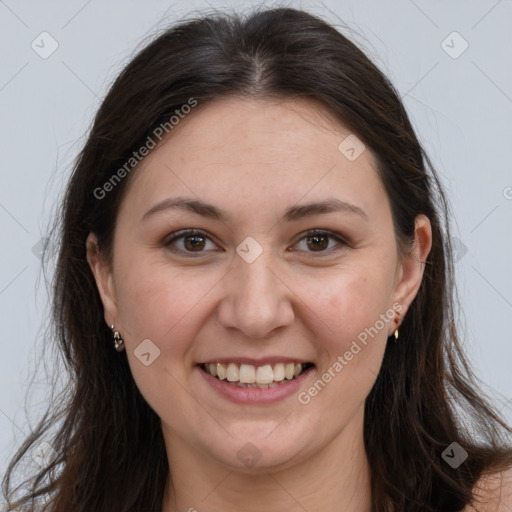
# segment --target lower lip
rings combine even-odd
[[[224,397],[236,403],[249,404],[263,404],[276,402],[297,393],[309,375],[315,368],[311,367],[306,370],[298,377],[278,386],[271,388],[243,388],[230,384],[225,380],[219,380],[197,366],[197,369],[206,381],[211,386]]]

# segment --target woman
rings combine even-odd
[[[115,81],[103,103],[70,180],[63,206],[53,308],[55,333],[73,378],[51,420],[63,420],[31,489],[11,506],[50,511],[251,511],[262,510],[439,511],[512,510],[511,485],[512,448],[502,441],[512,431],[480,396],[458,341],[453,315],[452,264],[444,193],[393,86],[357,47],[324,21],[297,9],[274,9],[255,12],[246,19],[224,15],[184,22],[166,31],[133,59]],[[4,493],[11,494],[10,475],[24,454],[42,439],[51,422],[45,421],[19,451],[4,480]],[[464,424],[455,407],[464,408]]]

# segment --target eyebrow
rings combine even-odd
[[[334,212],[342,212],[355,214],[366,220],[368,219],[367,215],[362,209],[355,205],[336,198],[330,198],[320,202],[314,202],[302,205],[295,205],[288,208],[280,219],[288,222],[297,221],[303,218],[320,214],[326,214]],[[181,197],[164,199],[155,205],[143,215],[142,220],[144,220],[156,213],[171,209],[181,209],[207,218],[227,222],[232,218],[227,212],[215,206],[196,199]]]

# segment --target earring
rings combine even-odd
[[[115,349],[119,352],[123,350],[124,346],[124,341],[121,337],[119,333],[119,332],[114,330],[115,328],[114,324],[111,325],[111,329],[113,332],[113,337],[114,345]]]
[[[399,315],[396,319],[396,328],[394,332],[394,342],[396,343],[398,339],[399,335],[399,331],[398,328],[400,325],[400,320]]]
[[[397,328],[394,333],[394,339],[395,337],[394,342],[396,343],[399,336],[399,333],[398,328]]]

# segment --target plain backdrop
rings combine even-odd
[[[512,207],[512,75],[510,65],[512,42],[512,1],[338,0],[339,1],[267,3],[257,5],[302,7],[338,25],[341,21],[351,29],[343,33],[359,44],[392,81],[401,95],[417,133],[440,175],[452,204],[463,341],[478,376],[488,385],[481,389],[493,397],[508,419],[512,421],[512,348],[510,330],[512,326],[511,229]],[[0,202],[1,249],[0,283],[1,345],[0,368],[0,477],[7,461],[43,412],[48,389],[44,374],[36,374],[36,364],[41,365],[42,326],[48,315],[46,289],[41,274],[40,248],[49,219],[94,115],[110,83],[146,37],[183,16],[214,7],[248,9],[255,3],[75,0],[66,2],[0,0],[0,117],[1,121]],[[32,379],[29,397],[24,401]]]

